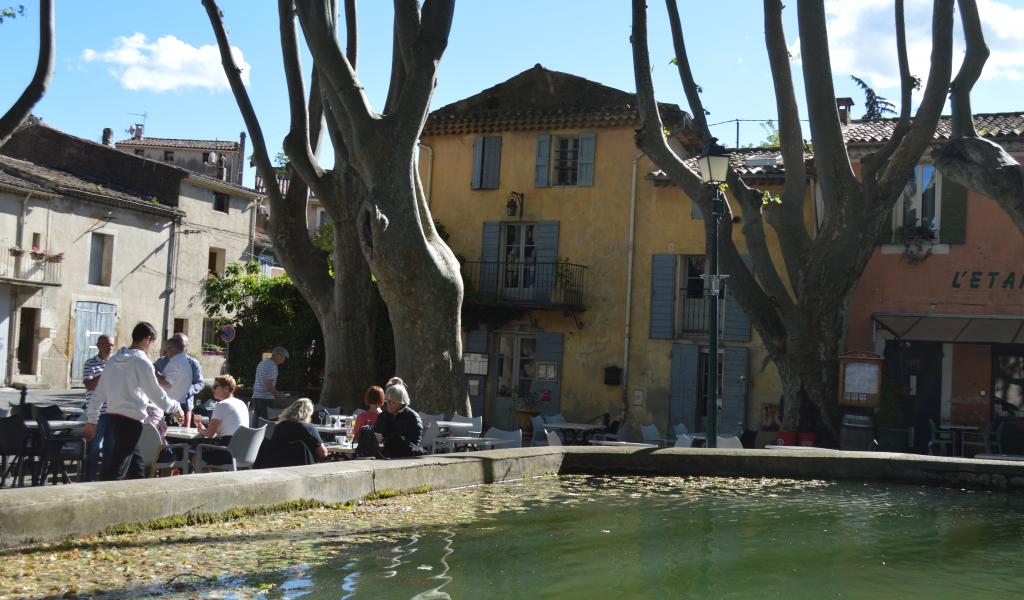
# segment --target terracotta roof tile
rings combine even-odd
[[[976,128],[982,137],[993,139],[1020,137],[1024,134],[1024,112],[1008,112],[1003,113],[975,114],[974,119]],[[848,145],[872,145],[885,143],[892,135],[897,119],[881,119],[877,120],[856,120],[844,129],[844,138]],[[949,140],[951,133],[951,117],[941,116],[934,136],[934,140]]]
[[[239,151],[239,142],[235,141],[204,140],[188,139],[160,138],[146,137],[142,139],[131,138],[116,142],[116,146],[138,147],[176,148],[185,149],[203,150],[226,151]]]
[[[766,148],[743,148],[731,150],[732,154],[730,163],[735,171],[746,180],[755,181],[780,181],[784,178],[785,170],[781,155],[778,149]],[[656,185],[671,184],[671,180],[661,169],[649,172],[646,179],[654,181]],[[808,174],[813,174],[813,154],[805,153],[804,158]],[[684,161],[685,165],[696,173],[698,170],[696,157]]]

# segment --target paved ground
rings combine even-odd
[[[51,404],[80,406],[84,400],[84,388],[76,389],[28,389],[27,403],[44,405]],[[13,388],[0,388],[0,408],[7,408],[11,405],[20,403],[21,391]]]

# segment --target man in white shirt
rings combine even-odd
[[[102,404],[106,402],[109,426],[114,436],[114,443],[108,459],[104,457],[101,480],[123,479],[126,473],[128,460],[138,442],[147,413],[147,405],[151,403],[179,419],[183,419],[184,415],[179,403],[168,397],[157,381],[154,369],[147,353],[157,334],[155,329],[150,323],[140,322],[132,331],[132,346],[122,348],[107,361],[101,379],[87,406],[87,422],[82,433],[86,440],[91,440],[96,434],[96,425]]]
[[[158,379],[169,397],[179,403],[185,413],[186,419],[190,418],[190,411],[186,410],[192,382],[193,372],[186,353],[184,344],[181,338],[172,337],[166,341],[164,356],[168,359],[162,369],[162,373],[158,374]]]

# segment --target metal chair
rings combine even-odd
[[[177,444],[165,444],[158,431],[153,425],[146,423],[143,427],[137,447],[141,454],[143,463],[146,468],[146,477],[152,477],[157,473],[165,471],[169,473],[174,469],[180,469],[182,474],[188,474],[191,464],[189,458],[189,444],[185,443]],[[165,447],[174,453],[175,459],[167,462],[158,462],[160,454]]]
[[[265,426],[256,429],[240,426],[233,435],[227,447],[210,444],[201,444],[197,446],[196,463],[196,472],[202,472],[206,469],[225,471],[234,471],[245,468],[251,468],[255,462],[262,442],[266,432]],[[217,464],[209,464],[205,459],[206,454],[214,451],[222,452],[227,451],[230,455],[231,459],[229,463]]]
[[[548,432],[544,427],[545,423],[543,417],[539,415],[530,416],[533,428],[531,440],[531,446],[541,446],[549,444],[550,436],[551,433],[555,433],[555,437],[558,437],[556,432]]]
[[[435,451],[434,446],[440,432],[440,428],[436,421],[432,421],[425,426],[422,435],[420,445],[427,453],[434,453]]]
[[[678,436],[689,433],[687,426],[683,423],[678,423],[673,426],[674,433]]]
[[[547,441],[547,446],[563,446],[562,441],[555,431],[549,431],[545,430],[545,434]]]
[[[24,471],[25,463],[30,454],[30,433],[25,424],[25,419],[20,416],[12,416],[10,417],[0,418],[0,488],[2,488],[8,475],[12,475],[12,485],[24,486]],[[9,455],[12,459],[8,460]]]
[[[694,439],[684,433],[677,434],[677,436],[673,447],[680,448],[687,448],[692,447]]]
[[[642,439],[643,443],[652,444],[662,446],[666,443],[660,431],[655,424],[641,426]]]
[[[31,412],[33,420],[38,420],[42,417],[51,421],[56,421],[65,420],[65,416],[62,410],[57,405],[48,405],[42,406],[32,404],[31,407]]]
[[[484,437],[489,438],[494,438],[502,440],[501,442],[495,442],[493,445],[494,448],[522,448],[522,429],[518,429],[511,431],[498,429],[494,427],[490,427],[487,431]]]
[[[1005,426],[1005,420],[997,426],[994,422],[989,422],[983,430],[979,432],[964,432],[962,435],[961,456],[966,456],[966,451],[968,447],[983,449],[984,453],[991,454],[1002,454],[1001,447],[1002,432]]]
[[[262,427],[266,427],[265,439],[272,439],[274,432],[276,428],[277,422],[265,419],[261,417],[257,417],[257,426]]]
[[[39,446],[41,462],[38,477],[33,483],[37,485],[45,484],[46,476],[52,474],[53,485],[57,483],[58,474],[65,485],[71,482],[66,466],[67,462],[77,463],[77,475],[81,480],[81,472],[85,463],[86,451],[86,442],[83,437],[71,435],[55,435],[48,420],[41,410],[36,420],[39,427]]]
[[[482,432],[482,423],[483,421],[482,416],[474,417],[466,417],[458,414],[454,414],[451,420],[453,422],[464,423],[468,423],[472,424],[472,428],[464,433],[466,435],[479,437]]]
[[[619,427],[616,434],[616,441],[629,442],[631,436],[632,428],[631,424],[623,422]]]
[[[744,449],[741,440],[736,435],[726,435],[724,436],[716,436],[717,446],[718,448],[733,449]]]
[[[552,424],[565,423],[567,422],[564,416],[560,414],[556,414],[554,415],[549,415],[545,417],[545,422]]]
[[[953,431],[947,430],[940,430],[933,419],[929,419],[929,426],[931,436],[927,446],[929,455],[936,455],[935,449],[937,448],[941,450],[948,449],[948,451],[941,454],[950,456],[954,454],[954,444],[955,440]]]

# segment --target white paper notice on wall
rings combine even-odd
[[[917,396],[917,375],[910,375],[909,378],[910,396]]]
[[[487,375],[488,367],[488,358],[486,354],[474,353],[464,353],[465,374],[470,375]]]

